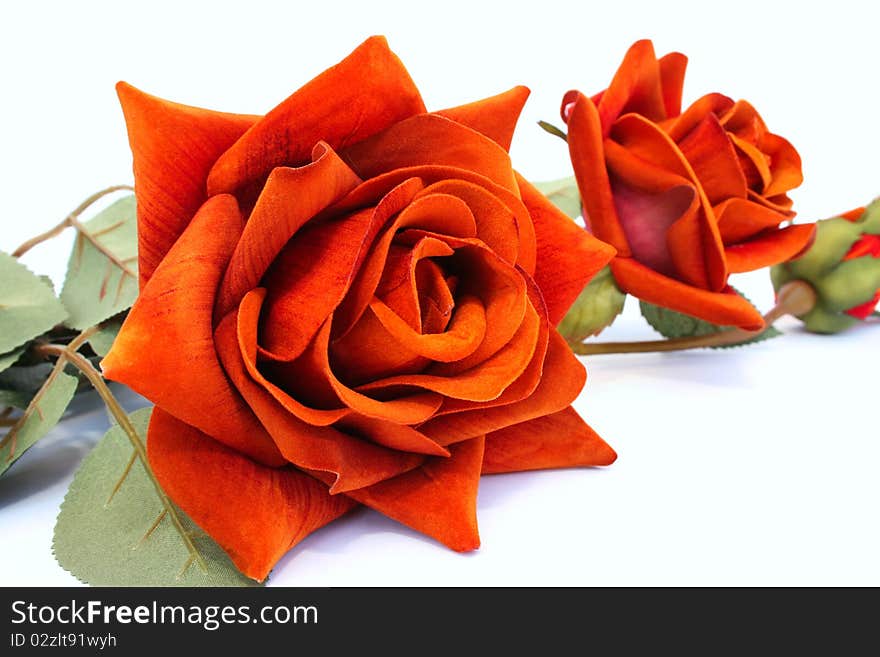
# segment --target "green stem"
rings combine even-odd
[[[94,367],[89,360],[80,354],[71,351],[69,346],[51,345],[39,345],[35,351],[44,355],[52,355],[70,362],[86,377],[104,402],[108,410],[126,434],[167,513],[192,557],[198,561],[203,570],[206,570],[206,564],[183,525],[178,513],[156,478],[150,467],[147,459],[146,446],[131,423],[127,414],[112,393],[101,375]]]
[[[118,191],[126,190],[133,191],[132,187],[128,185],[115,185],[95,193],[88,197],[58,224],[52,228],[26,241],[12,252],[12,256],[18,258],[36,246],[60,234],[67,228],[73,226],[89,237],[77,220],[80,215],[93,204],[105,196]]]

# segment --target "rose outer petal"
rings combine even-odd
[[[342,61],[312,80],[268,113],[217,159],[208,176],[207,189],[209,194],[232,192],[247,184],[261,179],[277,166],[298,166],[308,161],[313,147],[318,141],[324,141],[337,151],[377,133],[407,118],[426,111],[418,91],[400,60],[391,51],[384,37],[375,36],[368,39]]]
[[[484,449],[484,438],[480,436],[450,447],[451,456],[447,458],[431,458],[421,467],[389,480],[362,489],[346,492],[348,496],[413,529],[432,537],[456,551],[468,551],[478,548],[480,543],[477,526],[476,501]]]
[[[591,427],[584,422],[573,408],[569,406],[565,410],[521,423],[487,434],[482,469],[483,474],[487,474],[580,466],[608,466],[616,460],[616,453]]]
[[[484,99],[467,104],[435,112],[434,114],[450,119],[482,134],[488,137],[500,145],[505,151],[509,151],[515,128],[523,107],[530,93],[529,88],[522,86],[518,86],[503,93]]]
[[[260,117],[224,113],[173,103],[142,92],[122,81],[116,87],[126,123],[132,153],[137,201],[139,274],[142,287],[182,233],[206,198],[205,183],[209,171],[215,160]]]
[[[284,463],[284,459],[240,396],[230,384],[220,364],[213,340],[212,311],[219,282],[242,231],[243,221],[234,197],[221,194],[207,201],[163,260],[133,306],[101,367],[107,378],[124,383],[176,417],[263,464],[276,466]]]
[[[811,245],[815,237],[816,228],[815,224],[803,224],[789,226],[780,230],[773,229],[750,239],[745,242],[728,247],[725,251],[729,269],[732,273],[738,273],[751,271],[796,258]]]
[[[760,313],[746,300],[729,287],[721,292],[712,292],[689,285],[663,275],[645,266],[631,258],[621,258],[617,257],[610,264],[614,277],[621,289],[644,301],[703,319],[720,326],[736,326],[746,330],[758,330],[764,327],[764,322]]]
[[[237,567],[247,576],[259,581],[264,580],[275,563],[291,548],[312,532],[339,517],[357,504],[343,495],[331,496],[323,484],[310,476],[291,468],[276,468],[263,466],[224,446],[157,407],[153,411],[148,432],[147,446],[150,465],[162,487],[176,504],[227,552]]]
[[[615,255],[615,249],[586,232],[560,211],[539,191],[517,173],[517,179],[523,200],[532,218],[536,234],[537,261],[534,279],[541,291],[546,304],[549,321],[554,325],[558,324],[586,285]]]

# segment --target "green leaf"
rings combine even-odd
[[[90,220],[81,224],[69,261],[67,274],[60,297],[69,314],[66,324],[75,329],[81,330],[96,325],[131,306],[138,293],[137,266],[137,233],[135,196],[128,196],[117,201]]]
[[[1,372],[12,366],[20,357],[24,353],[25,349],[24,347],[20,347],[4,354],[0,355],[0,372]]]
[[[47,433],[60,419],[74,395],[77,385],[77,379],[59,371],[54,378],[50,379],[33,399],[17,424],[10,429],[0,441],[0,476],[29,448]]]
[[[582,215],[581,204],[581,200],[576,181],[574,177],[567,177],[561,179],[543,182],[533,183],[552,203],[572,219],[575,219]]]
[[[107,322],[101,327],[99,331],[90,337],[88,341],[94,351],[98,356],[103,357],[109,353],[111,347],[121,328],[122,322],[118,321]]]
[[[6,353],[47,331],[67,317],[67,313],[64,307],[56,297],[52,286],[31,272],[15,258],[5,253],[0,252],[0,353]]]
[[[22,409],[26,408],[32,396],[18,391],[5,389],[0,389],[0,409],[11,407]]]
[[[719,326],[691,316],[669,309],[654,305],[640,300],[640,309],[643,316],[656,331],[667,338],[697,337],[720,332],[732,330],[733,327]],[[731,344],[711,346],[711,348],[731,348],[761,342],[782,335],[775,327],[769,326],[761,333],[747,340]]]
[[[163,506],[141,462],[136,457],[128,471],[133,453],[131,444],[120,427],[112,427],[83,461],[72,482],[60,509],[54,532],[53,550],[59,564],[85,583],[101,586],[246,586],[257,584],[237,571],[224,551],[181,512],[181,518],[206,563],[206,571],[191,561],[190,555],[167,515],[163,515]],[[145,435],[151,409],[147,408],[131,413],[131,420],[140,435]]]
[[[569,343],[576,344],[591,336],[597,335],[613,323],[624,307],[626,296],[618,287],[608,265],[598,272],[581,292],[557,328],[559,332]]]

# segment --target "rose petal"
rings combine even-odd
[[[358,269],[358,265],[366,253],[378,228],[374,212],[368,209],[346,216],[308,224],[299,231],[296,236],[282,251],[265,276],[264,283],[268,291],[265,311],[266,315],[261,336],[261,346],[279,360],[293,360],[304,351],[320,327],[339,304],[348,290]]]
[[[449,397],[474,401],[488,401],[496,398],[521,375],[531,361],[536,348],[540,329],[540,318],[529,303],[522,323],[510,342],[481,363],[469,369],[446,376],[427,373],[423,374],[404,374],[382,379],[359,386],[357,391],[368,392],[412,386],[436,392]],[[428,372],[435,371],[431,367]]]
[[[139,274],[142,287],[185,229],[206,197],[206,181],[208,173],[215,160],[260,117],[221,113],[171,102],[144,93],[122,81],[116,88],[125,118],[132,153],[137,201]]]
[[[482,407],[444,415],[440,414],[418,427],[419,431],[442,445],[447,445],[498,430],[508,426],[560,411],[570,405],[582,390],[586,377],[585,368],[575,356],[563,338],[553,329],[550,333],[548,346],[539,383],[531,395],[520,401],[506,405]]]
[[[530,470],[584,466],[608,466],[616,460],[617,453],[584,422],[573,408],[569,406],[565,410],[521,423],[487,434],[482,469],[483,474],[490,474]]]
[[[745,199],[747,195],[747,183],[739,163],[739,159],[731,142],[716,116],[710,113],[683,139],[677,143],[679,148],[690,164],[710,203],[715,204],[732,197]]]
[[[683,283],[665,276],[643,265],[631,258],[618,258],[611,262],[612,273],[621,289],[644,301],[703,319],[720,326],[736,326],[746,330],[758,330],[764,327],[764,322],[760,313],[746,300],[729,287],[721,292],[712,292]]]
[[[222,194],[207,201],[163,260],[133,306],[110,352],[101,363],[104,376],[127,385],[176,417],[263,464],[280,465],[284,460],[253,414],[229,382],[220,365],[213,340],[212,313],[217,287],[241,233],[243,224],[235,198]]]
[[[424,165],[456,167],[476,173],[511,191],[516,192],[509,155],[503,148],[489,138],[461,124],[434,114],[423,114],[402,121],[374,136],[344,150],[341,154],[359,176],[366,179],[401,168]]]
[[[734,106],[734,101],[727,96],[717,93],[710,93],[693,102],[683,113],[666,126],[666,130],[669,136],[675,143],[683,139],[710,114],[720,116]]]
[[[470,210],[475,222],[475,236],[486,244],[493,251],[511,264],[517,263],[520,236],[516,216],[498,197],[480,185],[457,179],[435,182],[424,189],[419,195],[440,194],[453,196],[463,201]]]
[[[718,220],[719,229],[725,244],[729,245],[748,240],[764,230],[775,228],[783,221],[787,219],[787,216],[749,200],[734,198],[726,201],[715,207],[715,213]]]
[[[439,111],[434,113],[464,125],[490,138],[509,152],[514,131],[522,109],[530,93],[529,88],[522,86],[518,86],[503,93],[481,100],[452,108]]]
[[[681,112],[681,103],[685,73],[688,61],[687,57],[681,53],[672,52],[659,59],[662,95],[667,117],[677,117]]]
[[[660,121],[667,118],[665,101],[661,86],[661,73],[651,40],[641,40],[634,43],[626,53],[608,88],[604,91],[598,104],[598,110],[603,136],[607,136],[617,118],[626,113],[636,113],[654,121]]]
[[[218,319],[224,317],[238,305],[246,292],[258,286],[262,278],[287,242],[300,228],[321,211],[353,190],[361,181],[326,144],[319,143],[312,152],[312,163],[299,168],[279,167],[272,171],[245,226],[243,234],[235,250],[222,282],[215,313]]]
[[[761,148],[770,158],[771,182],[764,191],[765,196],[775,196],[786,192],[799,186],[803,181],[801,159],[796,149],[785,139],[771,133],[766,133],[761,143]]]
[[[553,205],[545,196],[521,176],[516,175],[524,203],[528,209],[534,223],[537,246],[537,264],[534,278],[542,293],[546,304],[549,321],[554,325],[559,323],[585,286],[611,259],[616,254],[614,248],[597,239],[582,229]]]
[[[346,431],[365,438],[377,444],[396,450],[431,456],[439,456],[446,457],[450,456],[450,452],[417,430],[409,426],[355,414],[351,414],[339,422],[336,426]]]
[[[159,408],[154,408],[149,427],[147,446],[150,465],[162,487],[176,504],[185,512],[227,552],[235,564],[246,576],[262,581],[281,557],[310,533],[334,520],[356,505],[349,497],[328,495],[326,486],[313,478],[292,468],[279,469],[262,466],[212,440],[196,429],[176,419]]]
[[[217,160],[209,173],[207,187],[210,194],[235,191],[246,184],[261,179],[277,166],[298,166],[307,162],[315,144],[323,140],[337,151],[377,133],[409,117],[426,112],[419,93],[400,60],[391,52],[384,37],[374,37],[368,39],[341,62],[319,75],[272,110],[249,130]]]
[[[519,196],[519,191],[515,193],[474,172],[450,166],[423,165],[403,168],[368,179],[337,205],[337,211],[346,212],[373,204],[396,188],[419,183],[429,186],[447,180],[462,181],[472,183],[485,189],[500,200],[515,217],[519,238],[519,249],[517,255],[516,264],[530,275],[534,274],[536,255],[534,229],[529,215]]]
[[[447,458],[431,458],[421,467],[392,479],[361,489],[347,492],[348,496],[413,529],[435,539],[456,551],[469,551],[479,547],[476,513],[476,499],[484,446],[483,436],[457,444],[450,448],[451,456]]]
[[[699,287],[719,291],[726,285],[727,273],[723,252],[723,243],[709,202],[696,175],[675,143],[655,124],[638,115],[630,114],[621,118],[614,127],[614,142],[610,141],[606,144],[606,159],[617,180],[624,180],[630,188],[657,191],[682,184],[692,186],[697,198],[673,198],[675,210],[682,213],[668,228],[665,239],[677,276]],[[630,229],[628,221],[639,221],[637,208],[628,208],[625,219],[621,213],[627,206],[621,202],[625,199],[615,186],[615,202],[621,222],[626,228],[630,241],[635,231]],[[644,211],[650,211],[651,200],[643,202]],[[681,181],[676,183],[676,176],[681,176]],[[656,249],[654,238],[650,241]]]
[[[286,460],[304,469],[321,471],[333,474],[331,494],[365,486],[397,475],[420,465],[423,459],[416,455],[385,448],[360,439],[332,427],[312,425],[283,405],[267,391],[264,381],[255,381],[249,373],[241,352],[237,330],[238,318],[236,313],[231,313],[219,325],[216,332],[217,347],[229,376],[269,434]],[[250,313],[255,305],[255,299],[246,297],[241,312]]]
[[[568,122],[568,138],[569,152],[582,202],[585,222],[589,230],[599,239],[611,245],[623,256],[631,255],[626,235],[617,215],[605,163],[604,140],[597,110],[592,101],[578,92],[570,92],[566,95],[571,107]]]
[[[375,298],[371,305],[371,309],[379,321],[397,343],[409,351],[436,362],[453,362],[461,360],[473,354],[483,341],[487,330],[486,312],[481,300],[472,296],[464,296],[457,302],[449,327],[443,333],[431,334],[423,334],[416,331],[383,303]]]
[[[796,258],[806,250],[812,243],[815,237],[815,224],[803,224],[789,226],[780,230],[772,229],[741,243],[728,247],[725,251],[729,269],[733,273],[738,273],[750,271],[770,266]]]

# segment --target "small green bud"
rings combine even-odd
[[[801,281],[809,284],[816,295],[816,303],[812,308],[798,316],[810,331],[822,333],[834,333],[847,329],[870,315],[880,299],[880,198],[861,211],[817,222],[817,230],[815,242],[803,257],[772,267],[771,278],[777,294],[791,281]]]

